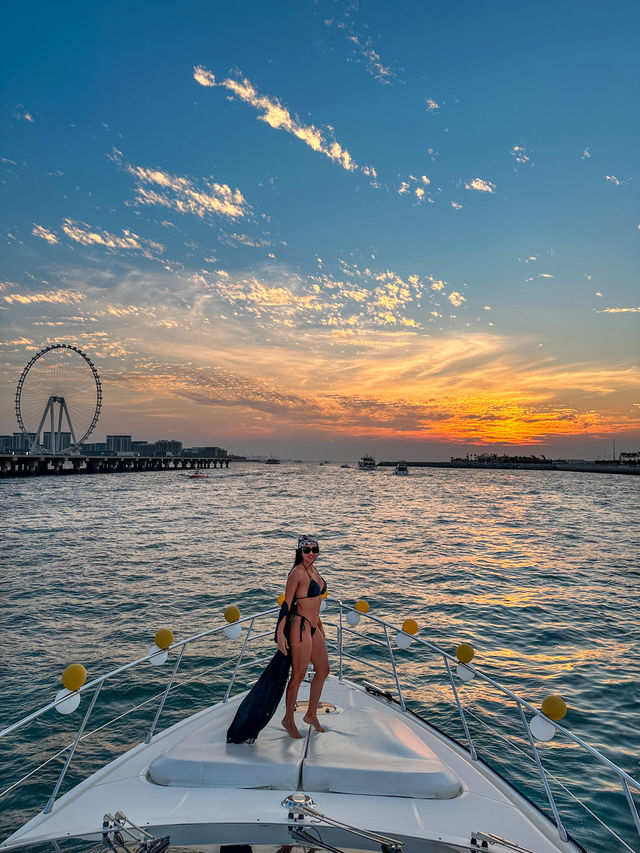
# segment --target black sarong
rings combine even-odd
[[[278,650],[257,681],[240,705],[232,722],[227,732],[227,743],[242,743],[247,741],[252,742],[269,722],[275,712],[284,692],[289,674],[290,666],[290,655],[284,655]]]

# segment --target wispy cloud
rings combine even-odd
[[[626,308],[607,308],[598,310],[597,313],[619,314],[626,313],[636,313],[640,312],[640,307],[628,307]],[[601,295],[600,293],[596,295]]]
[[[27,305],[40,303],[61,304],[69,305],[81,303],[86,300],[86,294],[79,291],[72,291],[59,289],[55,291],[35,293],[24,292],[20,293],[16,292],[2,295],[0,299],[9,304]]]
[[[32,114],[22,106],[19,106],[14,113],[14,116],[18,119],[30,123],[34,123],[34,118]]]
[[[139,250],[147,257],[154,257],[154,252],[161,252],[165,249],[161,244],[148,240],[144,240],[128,229],[124,229],[121,236],[113,234],[105,230],[93,229],[85,223],[77,223],[70,219],[65,219],[62,225],[62,230],[71,240],[84,246],[96,245],[111,249]]]
[[[334,27],[338,30],[344,32],[346,38],[354,47],[354,56],[356,61],[363,64],[367,72],[376,80],[384,85],[388,85],[396,80],[397,76],[390,66],[383,64],[380,55],[374,48],[374,41],[369,37],[360,35],[356,33],[354,21],[348,19],[356,9],[355,5],[347,8],[343,20],[338,20],[334,18],[324,18],[325,27]]]
[[[519,165],[531,164],[531,157],[529,153],[526,148],[522,145],[514,145],[510,152],[516,163]]]
[[[255,238],[243,233],[232,233],[219,238],[220,241],[228,245],[242,245],[254,248],[267,248],[273,245],[269,240],[262,238]]]
[[[372,76],[379,82],[387,85],[391,83],[395,76],[391,68],[382,64],[381,57],[373,48],[371,39],[363,39],[361,36],[353,35],[346,36],[350,42],[354,44],[360,57],[365,61],[365,67],[368,73]]]
[[[40,225],[35,224],[32,230],[32,234],[44,240],[48,243],[52,245],[59,243],[58,237],[51,231]]]
[[[426,106],[428,111],[433,113],[440,111],[441,105],[434,99],[430,97],[425,100]]]
[[[278,99],[259,94],[248,79],[236,80],[228,78],[218,82],[213,73],[201,66],[194,68],[194,79],[201,85],[208,87],[223,87],[234,96],[256,108],[262,114],[258,117],[275,129],[281,129],[299,139],[313,150],[324,155],[348,171],[365,170],[356,163],[347,149],[334,139],[332,129],[323,130],[312,124],[305,124],[289,112]]]
[[[248,216],[251,209],[240,190],[210,179],[201,179],[201,188],[190,178],[174,175],[162,170],[133,165],[124,161],[121,152],[115,150],[111,158],[121,165],[137,182],[135,203],[146,205],[157,205],[172,209],[184,214],[193,214],[202,219],[213,214],[235,219]]]
[[[489,181],[486,181],[480,178],[475,178],[465,184],[465,189],[478,191],[488,193],[495,193],[496,185]]]

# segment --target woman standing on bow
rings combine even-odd
[[[311,683],[308,708],[303,720],[320,732],[324,731],[318,720],[317,713],[322,687],[329,673],[329,664],[323,627],[319,617],[322,595],[326,592],[327,586],[315,567],[319,552],[318,539],[311,535],[299,536],[293,568],[289,574],[276,632],[276,639],[279,651],[286,655],[290,651],[292,672],[286,691],[286,713],[281,723],[292,738],[302,737],[295,723],[294,715],[299,687],[306,675],[309,663],[313,664],[314,676]]]

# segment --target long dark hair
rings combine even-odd
[[[303,557],[302,548],[296,548],[294,561],[293,568],[295,568],[295,567],[303,562]]]

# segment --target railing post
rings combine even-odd
[[[559,834],[562,841],[568,841],[567,833],[561,821],[559,813],[554,799],[536,746],[520,701],[516,700],[521,719],[526,732],[548,799],[552,809]]]
[[[65,763],[43,812],[45,815],[50,813],[61,785],[81,737],[102,687],[103,682],[100,682],[97,687],[75,739],[70,749]]]
[[[338,638],[339,662],[339,681],[342,682],[343,678],[343,630],[342,626],[343,622],[343,606],[341,601],[339,604],[339,615]]]
[[[638,834],[640,835],[640,818],[639,818],[635,803],[631,794],[628,784],[624,778],[622,778],[622,782],[624,790],[629,806]]]
[[[473,760],[477,760],[477,753],[474,746],[461,702],[460,701],[455,683],[448,659],[443,654],[443,659],[445,664],[459,713],[465,732],[468,741],[470,753]]]
[[[406,711],[406,706],[404,700],[400,683],[398,678],[396,664],[389,637],[387,626],[383,625],[388,650],[392,665],[394,677],[402,711]]]
[[[253,617],[250,622],[238,659],[230,680],[227,690],[223,699],[223,704],[227,702],[237,674],[244,652],[245,648],[253,627],[255,617]]]
[[[183,644],[181,650],[177,659],[163,695],[159,706],[152,724],[144,742],[145,744],[149,744],[152,738],[156,726],[162,711],[172,684],[182,659],[187,644]]]

